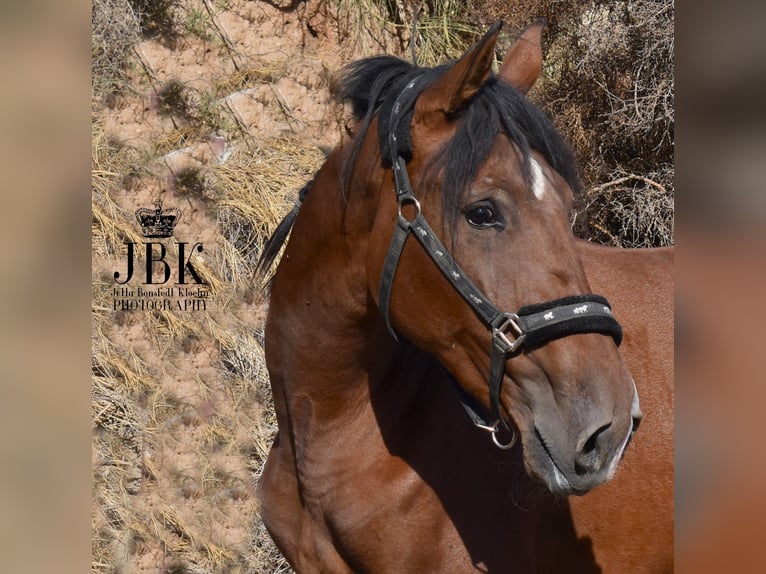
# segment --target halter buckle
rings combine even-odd
[[[513,313],[505,313],[503,322],[497,326],[493,326],[493,337],[500,340],[506,348],[506,353],[514,353],[523,343],[527,334],[519,324],[519,318],[517,314]],[[505,333],[510,330],[514,338],[512,341]]]

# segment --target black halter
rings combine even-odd
[[[481,416],[472,398],[458,384],[458,393],[465,409],[476,426],[492,433],[493,442],[500,448],[511,448],[516,440],[516,435],[500,412],[500,394],[507,360],[525,349],[535,347],[564,336],[581,333],[598,333],[611,335],[618,347],[622,339],[622,329],[613,316],[608,302],[604,297],[592,294],[576,295],[544,303],[522,307],[515,313],[501,311],[476,287],[453,258],[425,220],[411,186],[406,167],[406,161],[398,152],[397,136],[400,118],[408,118],[417,96],[418,77],[407,84],[395,101],[389,123],[389,148],[399,209],[398,218],[386,257],[379,285],[379,307],[384,316],[390,332],[396,338],[389,316],[390,299],[397,266],[407,238],[412,234],[448,280],[492,333],[489,380],[489,400],[492,422]],[[514,434],[510,442],[503,444],[496,438],[501,426]],[[402,212],[408,205],[416,214],[409,220]]]

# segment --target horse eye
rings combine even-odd
[[[476,228],[485,228],[494,226],[498,224],[494,210],[489,205],[478,205],[467,211],[465,215],[467,220],[470,225]]]

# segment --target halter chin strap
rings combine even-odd
[[[481,409],[462,387],[457,385],[460,399],[467,413],[476,426],[492,433],[493,442],[500,448],[511,448],[516,440],[516,435],[500,412],[500,397],[506,361],[524,350],[536,347],[558,338],[579,333],[599,333],[612,336],[618,347],[622,339],[622,329],[613,316],[608,302],[604,297],[592,294],[576,295],[540,304],[526,306],[513,313],[501,311],[477,288],[450,254],[423,217],[418,200],[414,196],[404,160],[398,153],[396,136],[399,118],[403,111],[401,102],[406,101],[413,105],[415,99],[410,91],[415,89],[417,78],[406,85],[392,109],[389,131],[390,150],[399,210],[398,218],[385,260],[379,286],[379,306],[391,334],[397,339],[390,322],[390,299],[397,267],[408,236],[413,235],[444,275],[491,332],[489,386],[490,422],[478,413]],[[502,443],[498,438],[501,427],[513,435],[509,443]],[[414,216],[409,219],[403,213],[405,209],[414,210]]]

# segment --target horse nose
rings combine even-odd
[[[597,472],[602,468],[608,457],[611,444],[611,432],[612,422],[607,422],[609,423],[597,425],[594,431],[592,426],[582,434],[580,439],[577,443],[575,459],[575,471],[578,475],[582,475]]]

